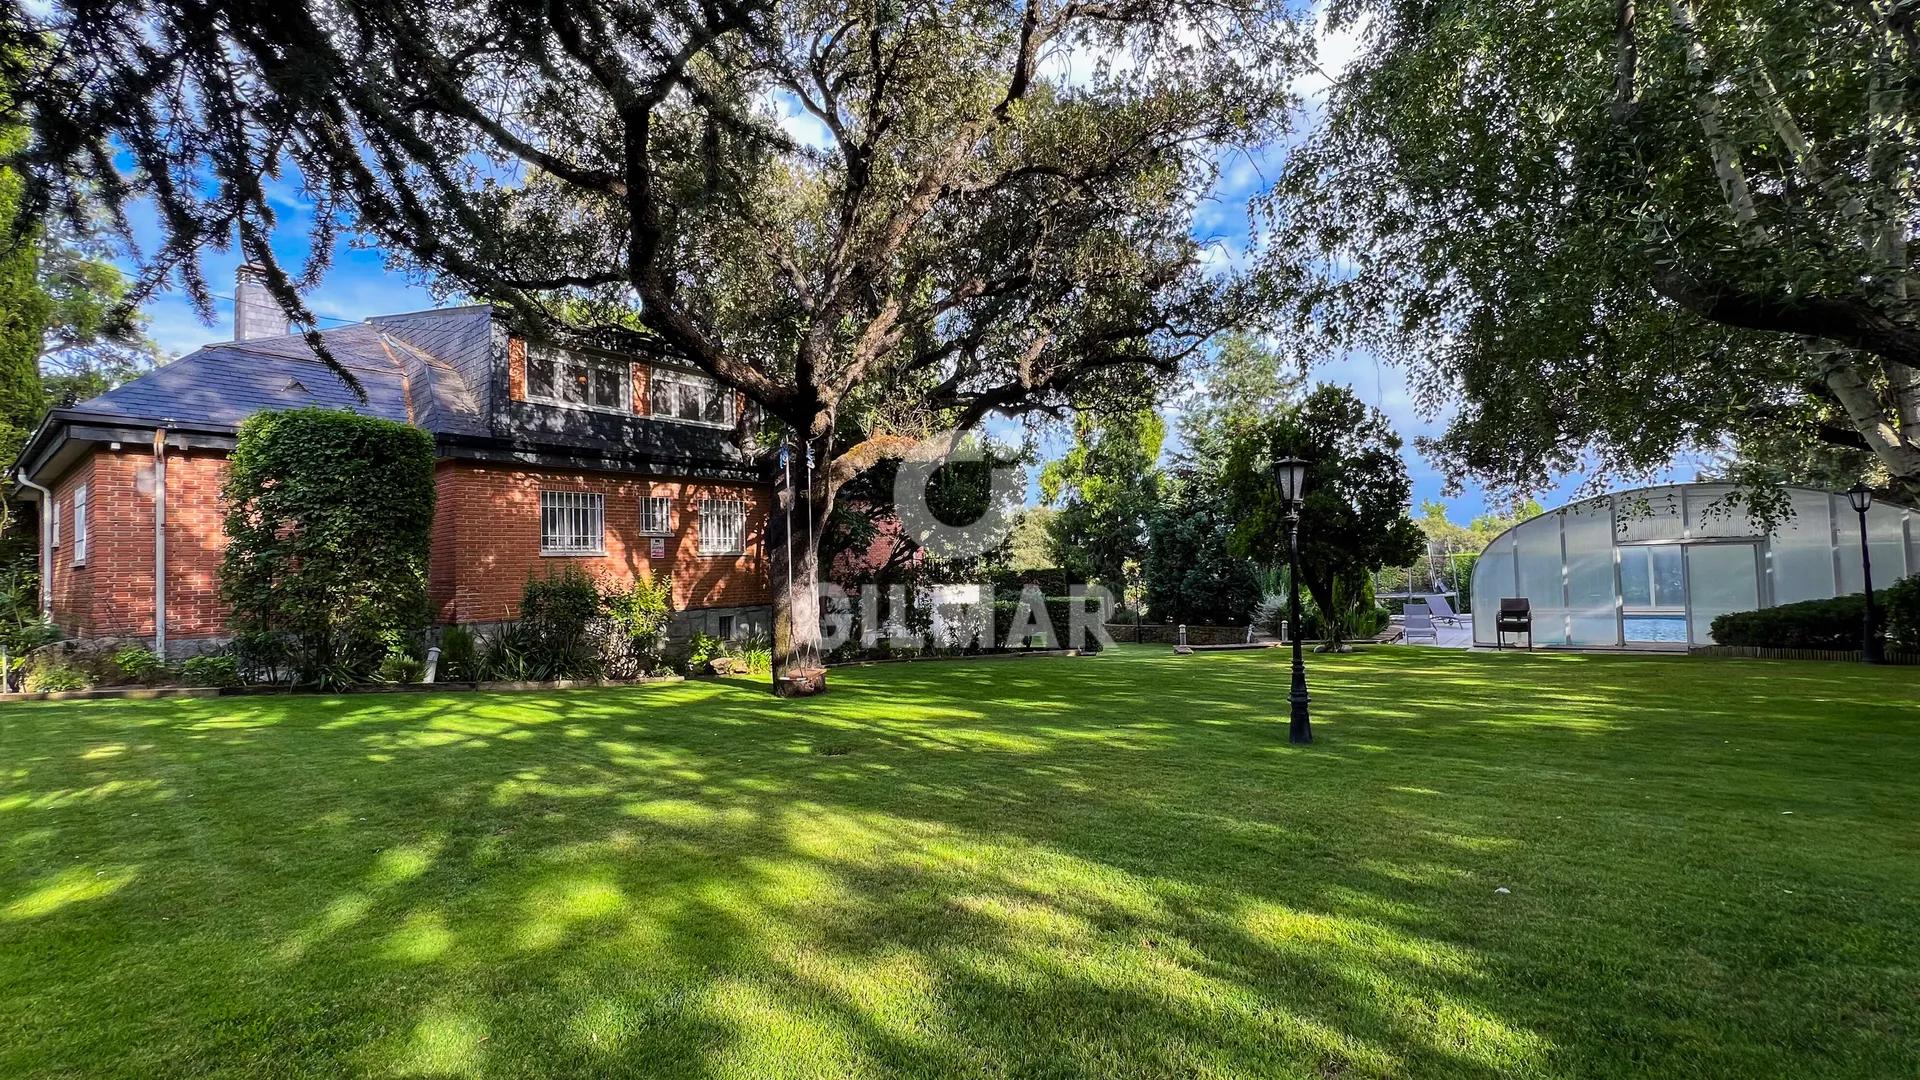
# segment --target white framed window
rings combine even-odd
[[[59,504],[56,500],[46,507],[46,512],[51,516],[50,535],[50,546],[55,549],[60,548],[62,540],[61,525],[62,512]]]
[[[604,555],[604,495],[583,492],[543,490],[540,494],[541,516],[541,554],[546,555]]]
[[[87,558],[88,536],[88,489],[85,484],[76,488],[73,498],[72,511],[73,562],[76,566],[85,564]]]
[[[745,512],[744,502],[736,499],[705,499],[699,503],[699,552],[704,555],[739,554],[744,552]]]
[[[666,496],[649,496],[640,497],[640,530],[643,535],[662,536],[671,535],[671,499]]]
[[[627,362],[560,349],[536,346],[528,348],[526,360],[526,396],[531,401],[573,407],[625,412],[631,409],[631,365]]]
[[[701,376],[655,368],[648,376],[648,415],[664,419],[726,427],[734,424],[735,412],[733,394],[714,380]]]

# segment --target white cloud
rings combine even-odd
[[[1365,18],[1336,30],[1330,27],[1326,6],[1323,2],[1316,10],[1315,19],[1317,26],[1315,35],[1317,70],[1309,72],[1295,80],[1291,89],[1304,98],[1312,98],[1322,94],[1335,82],[1339,80],[1365,47],[1365,34],[1370,18]]]
[[[1138,58],[1124,46],[1095,46],[1080,41],[1069,44],[1051,47],[1043,54],[1036,70],[1039,79],[1070,88],[1082,88],[1123,76],[1135,70]]]
[[[800,145],[822,151],[830,150],[835,144],[832,133],[825,123],[806,109],[793,94],[783,91],[775,94],[772,103],[777,114],[780,127]]]

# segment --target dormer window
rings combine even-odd
[[[734,399],[732,394],[714,380],[683,372],[654,369],[650,375],[648,385],[649,414],[659,418],[719,426],[731,426],[734,421]]]
[[[529,400],[551,404],[626,412],[630,407],[630,365],[626,362],[552,348],[529,347],[526,363],[526,392]]]

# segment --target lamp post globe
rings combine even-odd
[[[1862,635],[1862,661],[1868,663],[1880,663],[1883,659],[1882,643],[1876,630],[1878,622],[1871,571],[1867,515],[1873,505],[1873,490],[1863,483],[1857,483],[1845,493],[1849,503],[1858,516],[1864,593],[1864,609]]]
[[[1292,641],[1289,742],[1296,744],[1310,744],[1312,740],[1309,703],[1302,648],[1299,566],[1299,522],[1301,502],[1304,491],[1308,462],[1295,457],[1284,457],[1272,463],[1275,484],[1286,508],[1289,532],[1289,635]]]

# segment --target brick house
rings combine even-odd
[[[14,469],[17,495],[41,506],[42,607],[69,638],[146,638],[162,653],[191,653],[227,636],[216,576],[225,541],[218,495],[237,426],[256,411],[313,406],[344,409],[412,424],[431,433],[437,445],[436,508],[429,559],[429,597],[440,624],[484,624],[513,618],[527,577],[573,564],[610,583],[667,575],[672,581],[678,633],[765,634],[772,626],[765,535],[773,495],[766,468],[752,451],[745,400],[701,375],[652,359],[549,347],[513,336],[488,305],[376,317],[322,332],[332,355],[358,377],[368,397],[360,402],[289,327],[246,267],[237,290],[235,341],[209,345],[94,399],[51,412],[31,437]]]

